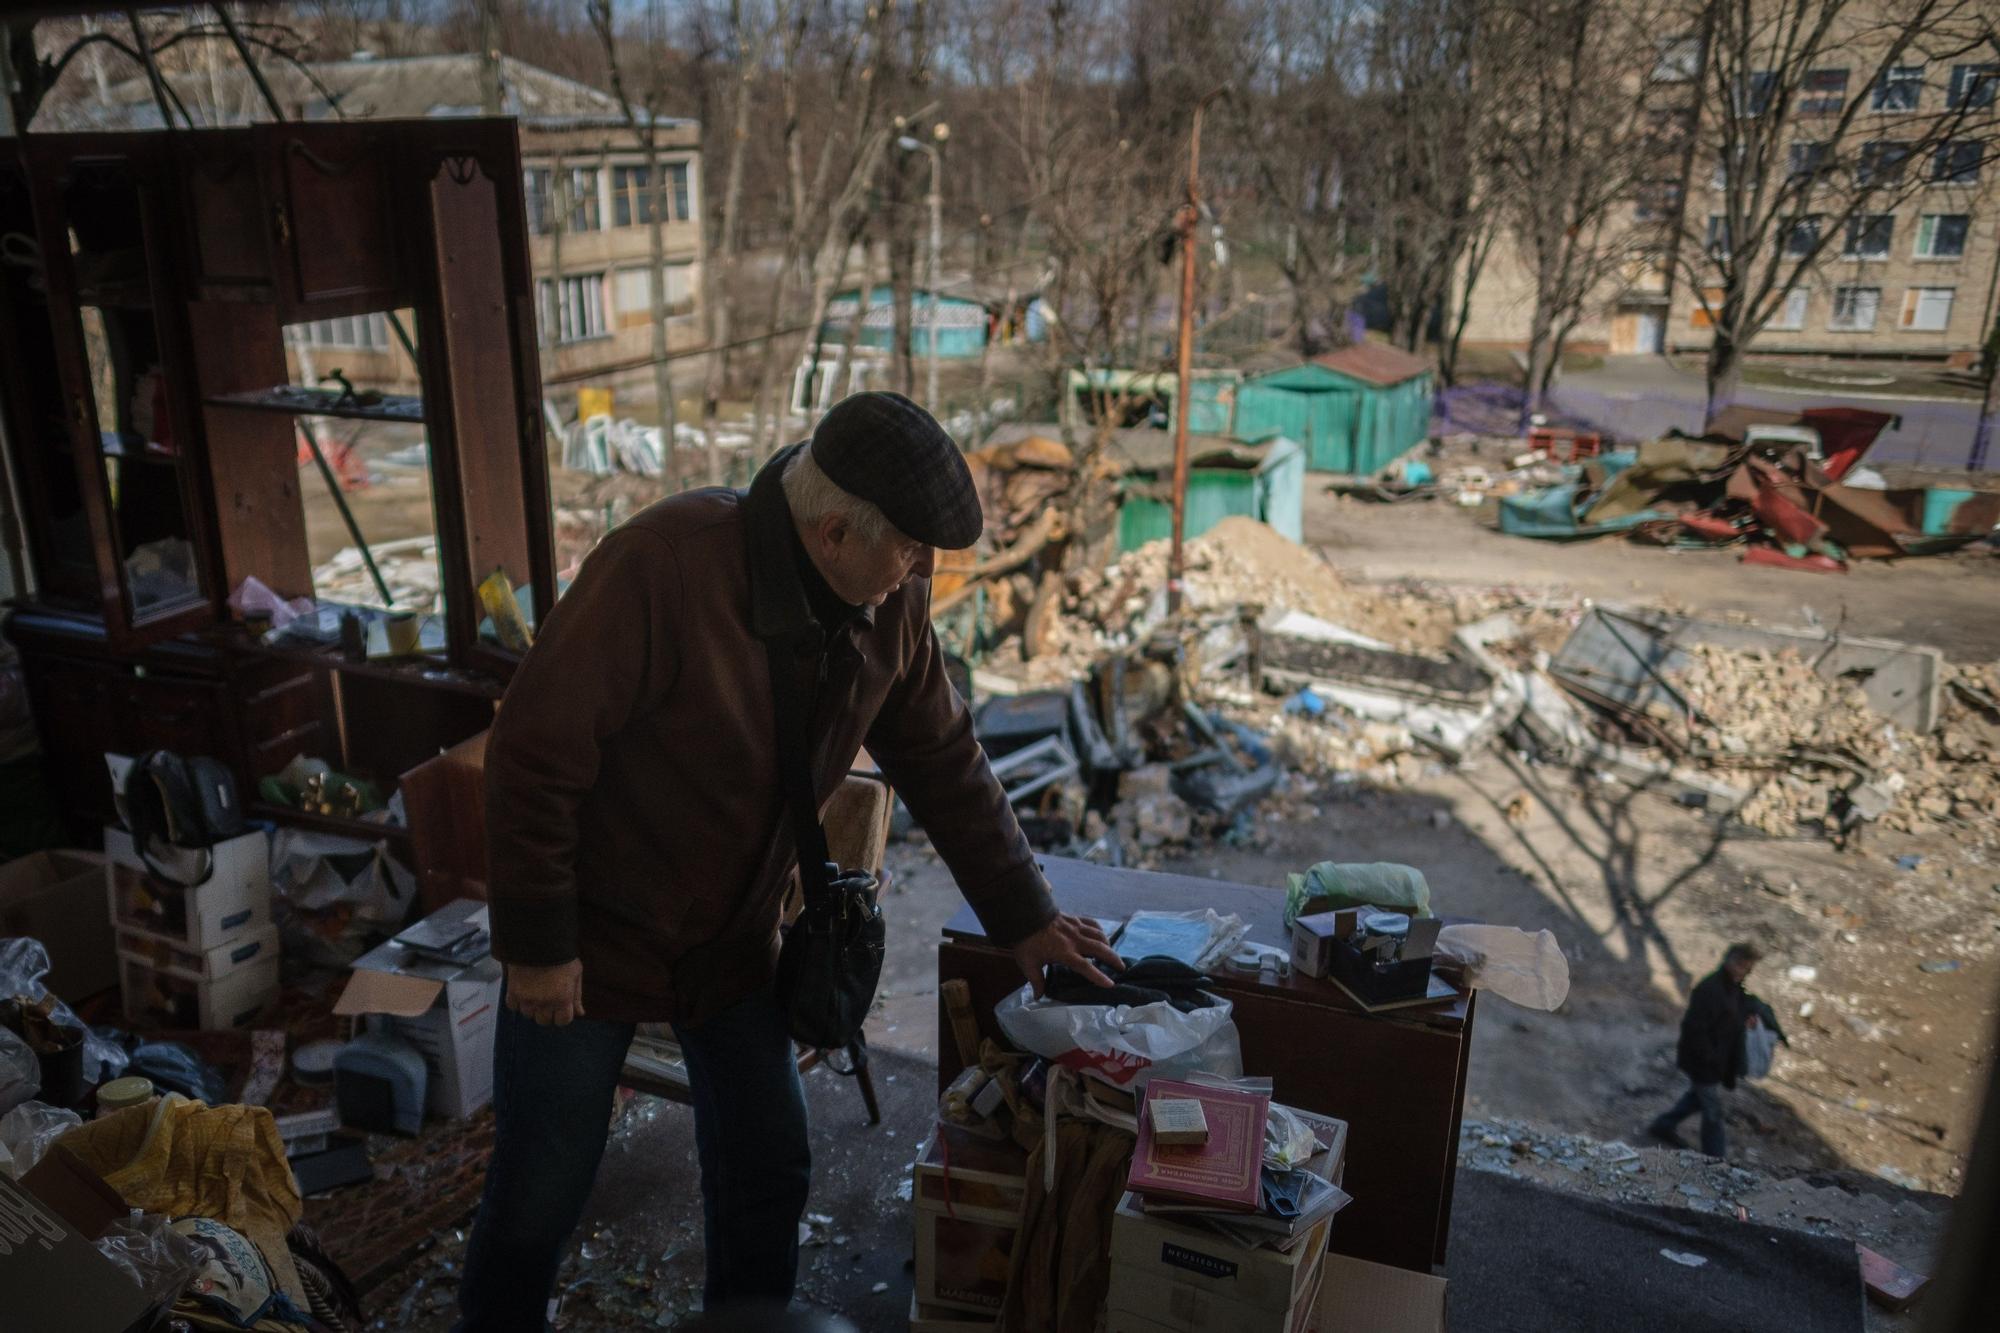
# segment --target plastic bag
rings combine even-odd
[[[1310,898],[1322,897],[1334,899],[1334,910],[1363,906],[1404,909],[1414,916],[1432,916],[1428,883],[1421,871],[1409,866],[1390,863],[1347,863],[1321,862],[1302,874],[1289,874],[1284,924],[1289,928]]]
[[[0,1117],[0,1172],[17,1181],[36,1165],[54,1140],[82,1123],[82,1118],[75,1112],[54,1107],[31,1099],[15,1107]]]
[[[1264,1160],[1266,1166],[1285,1171],[1301,1167],[1321,1150],[1317,1137],[1311,1127],[1289,1108],[1272,1102],[1266,1122]]]
[[[134,1209],[126,1219],[111,1224],[95,1243],[97,1250],[141,1289],[149,1301],[159,1306],[176,1300],[205,1264],[208,1251],[172,1228],[168,1218]]]
[[[383,844],[298,829],[280,828],[273,839],[270,856],[272,884],[286,909],[281,919],[286,952],[322,965],[345,966],[366,951],[374,937],[394,933],[408,914],[415,895],[415,876],[389,854]]]
[[[257,612],[267,615],[274,630],[282,630],[294,621],[315,611],[315,603],[309,598],[284,599],[254,576],[247,576],[228,598],[228,605],[241,618]]]
[[[1569,967],[1551,931],[1543,930],[1533,934],[1511,927],[1488,925],[1451,925],[1441,928],[1435,945],[1437,957],[1463,965],[1467,985],[1487,990],[1523,1007],[1552,1012],[1563,1004],[1569,991]]]
[[[1771,1071],[1779,1038],[1775,1031],[1765,1026],[1760,1019],[1753,1016],[1750,1020],[1745,1036],[1745,1075],[1752,1080],[1765,1078]],[[0,1122],[0,1127],[4,1127],[4,1122]]]
[[[31,1101],[40,1091],[40,1062],[35,1053],[22,1038],[6,1027],[0,1027],[0,1113],[11,1112],[17,1105]]]
[[[45,946],[33,938],[24,936],[0,939],[0,998],[19,996],[33,1002],[49,993],[42,979],[52,968]],[[122,1048],[89,1029],[58,996],[50,1017],[58,1024],[84,1031],[83,1078],[93,1086],[121,1076],[128,1059]],[[9,1108],[5,1060],[0,1058],[0,1111]],[[27,1097],[40,1090],[38,1063],[34,1084]]]
[[[1224,998],[1209,1008],[1182,1014],[1166,1002],[1134,1006],[1077,1005],[1034,999],[1031,988],[1025,986],[999,1003],[995,1016],[1002,1030],[1017,1046],[1116,1087],[1133,1091],[1156,1073],[1178,1078],[1200,1070],[1232,1078],[1242,1075],[1239,1035],[1231,1017],[1232,1005]]]

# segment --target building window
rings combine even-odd
[[[618,326],[622,328],[647,325],[651,319],[651,295],[644,266],[618,269],[614,275],[614,296]],[[681,263],[664,266],[666,314],[670,317],[689,314],[693,309],[692,265]]]
[[[1857,183],[1865,187],[1900,184],[1903,179],[1911,153],[1911,145],[1897,141],[1879,140],[1864,142],[1858,159],[1857,172]]]
[[[1808,70],[1802,83],[1799,113],[1803,115],[1825,115],[1838,114],[1844,107],[1850,71],[1844,68]]]
[[[1705,251],[1712,259],[1719,261],[1728,259],[1730,252],[1730,240],[1727,216],[1712,213],[1707,220]]]
[[[391,336],[386,313],[374,313],[365,315],[313,321],[285,326],[285,340],[295,346],[345,350],[386,351],[391,347]]]
[[[1944,331],[1948,326],[1956,289],[1949,287],[1914,287],[1906,290],[1899,326],[1902,330],[1938,332]]]
[[[568,344],[606,336],[608,332],[605,309],[605,276],[601,271],[565,277],[558,284],[547,279],[538,281],[542,339],[546,342],[553,330],[555,343]]]
[[[1921,259],[1955,259],[1963,256],[1969,228],[1969,214],[1928,214],[1921,217],[1914,252],[1915,257]]]
[[[1785,233],[1784,254],[1793,257],[1804,257],[1812,254],[1818,246],[1823,218],[1819,215],[1809,215],[1795,219]]]
[[[1635,202],[1635,220],[1641,222],[1654,222],[1671,220],[1678,214],[1681,200],[1681,186],[1678,180],[1667,179],[1646,182],[1641,187]]]
[[[1849,219],[1842,254],[1846,259],[1884,259],[1889,257],[1892,245],[1894,217],[1889,214],[1856,215]]]
[[[1695,78],[1700,68],[1702,50],[1699,35],[1681,35],[1660,39],[1657,44],[1658,55],[1652,77],[1656,82],[1673,83],[1688,82]]]
[[[1954,110],[1992,107],[1995,102],[1996,90],[2000,90],[2000,64],[1971,64],[1954,66],[1948,96],[1948,108]]]
[[[568,230],[574,233],[598,231],[602,229],[602,218],[599,194],[599,170],[595,167],[575,167],[568,170],[566,180],[568,199]]]
[[[1810,292],[1805,288],[1794,288],[1787,291],[1783,305],[1765,325],[1767,331],[1797,331],[1804,328],[1808,310]]]
[[[1828,327],[1834,331],[1869,331],[1874,327],[1879,306],[1880,288],[1872,286],[1842,286],[1835,289],[1833,307]]]
[[[523,172],[524,194],[528,226],[531,233],[537,235],[548,235],[553,230],[555,214],[552,197],[552,173],[548,167],[526,167]]]
[[[1871,101],[1875,111],[1914,111],[1919,107],[1923,82],[1924,66],[1917,65],[1890,67],[1884,70],[1874,86]]]
[[[1932,181],[1936,183],[1961,184],[1975,183],[1979,177],[1983,145],[1976,141],[1954,140],[1939,144],[1933,156]]]
[[[1822,142],[1797,141],[1789,145],[1788,163],[1790,175],[1795,178],[1813,176],[1821,171],[1826,161],[1828,145]]]
[[[613,226],[620,227],[649,224],[653,221],[657,192],[651,188],[649,168],[642,166],[613,166],[611,173]]]
[[[1754,71],[1742,85],[1740,92],[1740,101],[1743,114],[1751,117],[1762,116],[1768,108],[1777,86],[1777,75],[1773,70]]]
[[[671,220],[686,222],[693,221],[690,198],[690,171],[687,162],[674,162],[665,165],[667,191],[672,207]]]

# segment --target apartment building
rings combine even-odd
[[[1752,344],[1755,356],[1909,359],[1965,365],[1975,360],[1995,317],[1995,289],[2000,280],[2000,210],[1996,210],[1994,146],[1986,141],[2000,84],[2000,56],[1925,62],[1916,54],[1882,72],[1880,51],[1858,40],[1850,50],[1836,44],[1803,77],[1784,125],[1781,171],[1809,172],[1829,153],[1879,190],[1881,201],[1851,219],[1828,219],[1809,197],[1775,241],[1788,259],[1829,241]],[[1725,166],[1714,146],[1713,107],[1699,106],[1701,55],[1698,39],[1673,35],[1660,40],[1653,114],[1686,126],[1702,115],[1692,153],[1663,152],[1661,174],[1631,201],[1619,221],[1636,240],[1634,261],[1596,293],[1568,345],[1576,351],[1605,353],[1702,352],[1710,342],[1710,313],[1721,297],[1714,256],[1728,251]],[[1496,346],[1525,347],[1535,285],[1516,248],[1503,236],[1474,286],[1466,342]],[[1963,113],[1969,136],[1927,143],[1939,114]],[[1772,74],[1753,71],[1742,94],[1753,108],[1767,94]],[[1840,143],[1828,138],[1851,99],[1863,100]]]
[[[656,209],[664,224],[664,284],[669,350],[698,346],[701,337],[702,177],[698,121],[660,118],[654,126],[661,180],[652,181],[641,139],[611,94],[509,57],[499,59],[502,114],[518,119],[545,379],[552,391],[584,381],[651,383],[651,225]],[[298,66],[272,60],[264,72],[289,120],[407,118],[482,115],[482,61],[471,54],[342,60]],[[377,314],[296,325],[288,331],[296,374],[318,377],[337,369],[355,383],[397,388],[414,386],[414,372],[388,316]],[[107,100],[82,87],[44,103],[33,130],[160,128],[158,107],[146,79],[112,84]],[[243,123],[271,118],[258,92],[240,67],[169,78],[177,97],[199,124]]]

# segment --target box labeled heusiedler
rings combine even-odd
[[[938,1123],[925,1142],[913,1170],[913,1201],[917,1208],[954,1213],[960,1217],[1011,1225],[1019,1222],[1026,1194],[1026,1152],[1010,1141],[987,1140],[949,1124]]]
[[[426,957],[391,940],[355,960],[351,977],[334,1006],[335,1014],[361,1016],[415,1046],[424,1056],[428,1074],[427,1108],[431,1114],[447,1118],[468,1118],[491,1100],[493,1085],[493,1038],[502,996],[502,966],[489,956],[463,966]],[[461,900],[432,915],[473,913],[476,917],[484,907]]]
[[[1317,1333],[1445,1333],[1447,1326],[1447,1279],[1337,1254],[1327,1255],[1325,1279],[1315,1308]]]
[[[216,981],[198,974],[158,965],[149,959],[122,951],[118,954],[123,1012],[128,1022],[164,1028],[224,1030],[249,1026],[277,996],[280,984],[275,927],[266,927],[260,936],[269,946],[260,948],[258,958],[232,970]]]
[[[163,936],[121,925],[115,929],[118,955],[145,962],[151,967],[208,982],[221,981],[238,971],[279,957],[279,935],[276,926],[267,926],[248,932],[206,950]]]
[[[115,825],[105,827],[106,885],[112,923],[179,940],[204,951],[272,923],[268,837],[258,828],[205,849],[166,849],[154,859],[175,878],[186,881],[208,876],[201,882],[185,889],[157,880],[135,849],[130,832]]]
[[[1254,1333],[1303,1333],[1310,1325],[1324,1255],[1334,1216],[1323,1219],[1288,1251],[1239,1244],[1195,1222],[1144,1212],[1137,1196],[1127,1192],[1115,1212],[1110,1248],[1111,1278],[1106,1301],[1109,1333],[1173,1330],[1177,1333]],[[1348,1130],[1344,1121],[1296,1110],[1324,1147],[1306,1164],[1317,1176],[1337,1182],[1343,1175]]]
[[[30,937],[42,942],[50,957],[51,971],[42,979],[48,989],[73,1004],[118,984],[113,937],[104,894],[105,858],[95,852],[50,850],[30,853],[0,865],[0,937]]]
[[[948,1310],[921,1303],[913,1292],[909,1313],[909,1333],[986,1333],[995,1327],[996,1319],[993,1314],[976,1314],[964,1311]]]

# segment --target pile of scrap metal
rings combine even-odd
[[[993,695],[974,709],[974,728],[1031,841],[1041,848],[1119,865],[1144,862],[1174,846],[1246,828],[1254,807],[1279,785],[1282,773],[1266,737],[1251,727],[1200,706],[1194,698],[1206,651],[1210,670],[1219,671],[1244,659],[1242,634],[1159,631],[1134,650],[1105,654],[1087,678],[1062,688]]]
[[[1501,500],[1498,526],[1511,535],[1570,540],[1619,532],[1662,545],[1702,547],[1742,545],[1745,562],[1827,572],[1844,572],[1849,558],[1887,558],[1949,551],[1989,535],[2000,521],[2000,492],[1926,488],[1888,489],[1878,475],[1858,465],[1894,416],[1857,408],[1817,408],[1793,414],[1738,406],[1721,413],[1701,437],[1675,435],[1573,465],[1563,483]]]

